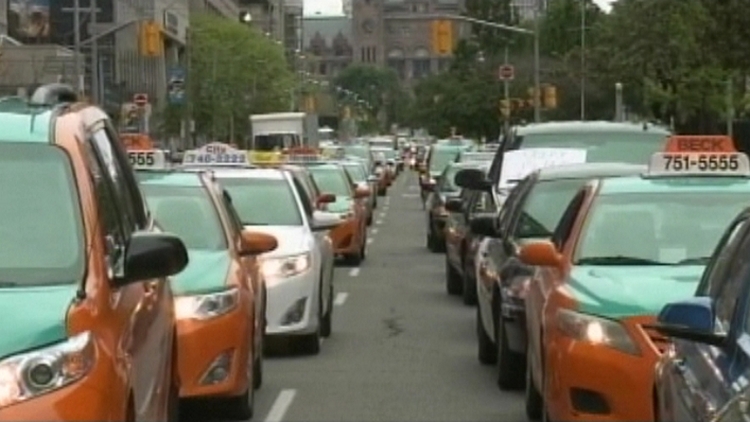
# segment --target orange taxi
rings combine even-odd
[[[178,395],[181,381],[177,369],[177,345],[172,293],[167,277],[181,272],[188,262],[188,254],[180,238],[160,231],[148,214],[123,146],[113,131],[109,117],[97,107],[77,102],[75,91],[66,85],[53,84],[40,87],[29,102],[3,102],[0,118],[5,133],[0,145],[0,218],[9,223],[3,224],[3,239],[13,247],[4,246],[0,261],[4,281],[0,285],[0,304],[4,316],[0,329],[0,421],[95,421],[176,420],[178,416]]]
[[[529,242],[520,249],[521,261],[539,268],[530,281],[526,299],[527,347],[526,411],[531,420],[545,416],[548,420],[571,421],[649,421],[654,420],[652,394],[655,362],[669,344],[668,340],[649,327],[664,304],[692,297],[708,259],[728,223],[744,208],[750,189],[750,165],[745,155],[735,152],[732,140],[724,137],[672,137],[664,153],[654,154],[645,175],[590,180],[570,202],[551,240]]]

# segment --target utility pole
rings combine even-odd
[[[81,51],[81,36],[80,13],[81,9],[80,4],[80,0],[74,0],[73,14],[74,26],[74,61],[76,84],[79,94],[83,93],[84,89],[83,80],[82,62]]]
[[[503,85],[504,91],[504,98],[507,104],[509,104],[510,98],[510,82],[507,78],[503,80],[504,87]],[[505,115],[504,118],[504,134],[508,134],[510,130],[510,116]],[[509,58],[509,47],[506,42],[506,45],[504,51],[504,65],[508,66]]]
[[[581,75],[580,98],[580,117],[581,121],[585,121],[585,116],[586,96],[585,92],[586,86],[586,14],[586,0],[581,0],[581,48],[580,59]]]
[[[91,44],[91,93],[92,101],[96,104],[102,104],[101,98],[100,85],[100,69],[97,38],[93,38]],[[90,0],[90,27],[95,28],[97,24],[97,20],[98,8],[96,0]]]
[[[540,4],[541,6],[540,0],[536,0],[534,7],[534,15],[533,13],[534,27],[533,33],[534,41],[534,89],[535,93],[534,98],[534,121],[537,123],[541,122],[541,98],[540,63]]]
[[[731,76],[728,76],[726,83],[726,105],[727,109],[726,126],[727,135],[730,137],[733,137],[733,125],[735,110],[734,111],[733,92],[733,81]]]
[[[618,82],[615,85],[615,95],[616,93],[615,102],[615,119],[618,123],[624,121],[624,117],[623,94],[623,87],[622,83]]]
[[[184,113],[185,111],[184,122],[184,145],[185,149],[190,149],[194,147],[192,120],[193,108],[193,87],[191,71],[192,43],[192,34],[190,26],[186,27],[185,45],[185,91],[186,89]]]

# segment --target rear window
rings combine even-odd
[[[357,183],[366,182],[367,180],[367,175],[364,169],[361,165],[357,164],[358,165],[345,165],[345,168],[350,177]]]
[[[84,235],[79,201],[70,161],[64,151],[52,145],[5,143],[0,145],[0,235],[0,287],[80,283],[85,270]]]
[[[207,191],[202,187],[185,187],[145,184],[140,186],[145,195],[148,204],[157,221],[164,230],[175,234],[181,238],[188,249],[197,250],[224,250],[228,248],[226,239],[219,215]]]
[[[289,226],[301,226],[303,222],[292,188],[286,180],[226,178],[220,180],[221,185],[227,190],[232,198],[232,202],[244,225]]]
[[[587,179],[564,179],[557,180],[540,181],[533,187],[523,206],[515,231],[518,238],[540,238],[551,237],[561,218],[567,206],[582,186],[586,183]]]
[[[430,155],[429,161],[430,161],[429,167],[430,171],[435,172],[442,172],[450,163],[455,162],[460,153],[460,150],[448,149],[433,149]]]
[[[332,168],[321,168],[311,167],[310,171],[315,182],[322,192],[332,194],[343,197],[350,197],[352,192],[344,173],[341,170]]]
[[[645,132],[593,132],[588,131],[579,133],[537,134],[530,134],[515,138],[514,145],[517,149],[540,148],[574,148],[587,150],[587,162],[619,162],[637,164],[646,163],[654,153],[662,151],[667,140],[667,136],[661,133]]]

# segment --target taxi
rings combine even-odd
[[[338,214],[342,223],[329,232],[334,245],[334,250],[337,256],[343,257],[345,261],[351,265],[359,265],[366,257],[367,233],[367,207],[366,202],[371,194],[370,189],[364,186],[357,186],[340,163],[328,161],[317,155],[299,154],[290,156],[290,162],[306,166],[316,184],[324,192],[335,195],[335,201],[325,205],[324,210],[330,212]]]
[[[260,387],[262,380],[262,350],[265,321],[266,292],[258,255],[275,250],[277,246],[277,239],[271,235],[244,229],[232,204],[231,198],[217,183],[211,171],[192,171],[161,169],[155,166],[137,166],[141,189],[155,218],[164,229],[180,236],[187,246],[190,262],[185,270],[176,277],[172,285],[175,292],[175,316],[177,320],[179,367],[181,380],[180,397],[184,399],[209,398],[222,401],[229,417],[244,419],[251,417],[253,412],[254,390]],[[149,162],[162,163],[166,161],[160,150],[141,152],[155,157]],[[185,154],[206,162],[215,162],[217,157],[207,157],[191,151]],[[129,151],[135,155],[142,151]]]
[[[124,151],[106,114],[97,107],[79,102],[73,88],[53,83],[39,87],[29,102],[14,98],[0,99],[0,123],[5,130],[0,145],[0,216],[2,224],[0,303],[4,315],[0,330],[0,421],[92,421],[177,420],[181,377],[178,371],[173,298],[168,277],[183,271],[189,260],[182,240],[160,230],[149,215]],[[113,196],[111,187],[119,188]]]
[[[684,138],[672,137],[666,152],[653,154],[646,173],[642,175],[590,181],[573,197],[550,239],[526,243],[519,252],[519,259],[526,264],[539,267],[531,278],[526,298],[527,366],[526,408],[529,418],[539,418],[545,412],[549,419],[573,421],[630,420],[645,421],[654,420],[652,390],[655,362],[669,344],[668,339],[649,327],[664,304],[692,296],[712,251],[727,225],[745,206],[750,189],[750,166],[747,156],[740,153],[700,152],[682,149],[677,145]]]

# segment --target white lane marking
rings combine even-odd
[[[344,292],[338,292],[334,300],[334,304],[335,306],[339,306],[343,305],[348,297],[348,293]]]
[[[381,225],[382,224],[382,220],[379,219],[375,221],[376,226],[377,225]]]
[[[402,194],[401,196],[404,198],[416,198],[420,197],[420,194],[410,194],[406,193],[408,194]]]
[[[412,185],[408,187],[408,190],[410,190],[414,191],[419,190],[419,187],[414,185]],[[406,196],[406,194],[402,195],[405,196]]]
[[[360,272],[360,268],[352,268],[349,272],[349,276],[352,277],[356,277],[358,276]]]
[[[296,394],[296,389],[284,389],[279,394],[273,404],[264,422],[281,422],[288,409],[292,403]]]
[[[381,212],[379,215],[380,218],[384,218],[386,217],[386,213],[385,212]]]
[[[380,229],[374,228],[370,230],[370,234],[373,235],[377,234],[379,230]]]
[[[367,245],[369,245],[373,243],[374,239],[370,238],[368,238],[366,242]]]

